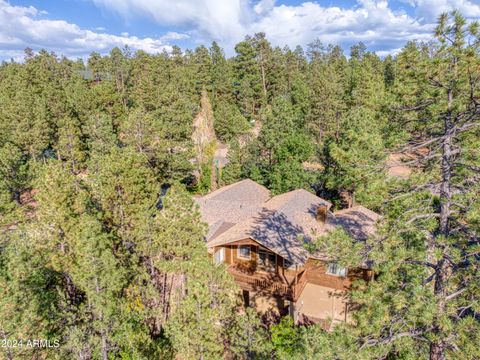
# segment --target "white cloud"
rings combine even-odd
[[[246,27],[252,19],[253,13],[247,0],[177,0],[173,1],[167,0],[92,0],[96,5],[118,13],[128,20],[134,17],[148,17],[163,25],[186,27],[194,32],[196,36],[205,36],[205,39],[214,38],[222,42],[229,42],[233,39],[243,38]]]
[[[43,12],[31,6],[27,7],[11,5],[3,0],[0,0],[0,58],[7,59],[11,58],[18,59],[23,53],[23,49],[29,47],[35,50],[44,49],[73,57],[77,56],[84,57],[93,51],[108,52],[115,46],[122,47],[126,45],[135,50],[142,50],[153,53],[171,49],[171,46],[165,43],[164,39],[141,38],[124,33],[120,36],[83,29],[76,25],[62,20],[50,20],[42,19]]]
[[[317,37],[324,43],[338,44],[346,48],[352,44],[362,41],[371,49],[377,50],[379,54],[395,53],[409,40],[426,40],[431,37],[436,17],[442,12],[457,8],[469,18],[480,18],[480,0],[397,0],[409,5],[410,13],[392,9],[388,0],[357,0],[356,6],[345,8],[334,6],[323,6],[318,0],[306,1],[296,5],[277,4],[275,0],[89,0],[104,9],[119,14],[127,20],[148,18],[162,26],[183,32],[171,31],[158,38],[141,38],[125,33],[118,35],[108,34],[102,26],[90,31],[63,20],[47,20],[43,11],[32,6],[14,6],[4,0],[0,0],[0,58],[5,58],[6,54],[20,54],[26,46],[35,49],[43,48],[70,56],[84,56],[92,51],[107,52],[113,47],[126,45],[152,53],[170,49],[169,41],[188,40],[204,44],[216,39],[226,49],[227,53],[232,54],[234,45],[246,35],[262,31],[274,45],[305,46]]]
[[[293,46],[299,44],[304,45],[317,38],[326,43],[340,44],[346,46],[362,41],[369,47],[383,51],[392,51],[410,40],[425,40],[430,37],[433,27],[431,23],[422,23],[403,12],[396,12],[390,9],[387,1],[377,0],[358,0],[359,6],[349,9],[344,9],[337,7],[322,7],[318,3],[306,2],[297,6],[289,6],[283,5],[273,8],[270,12],[248,28],[249,32],[260,31],[266,32],[273,42],[279,45],[286,44]]]
[[[273,9],[275,4],[275,0],[262,0],[258,2],[253,8],[256,14],[261,15],[266,13]]]
[[[415,8],[416,16],[423,19],[426,21],[435,21],[436,19],[441,13],[450,11],[453,9],[459,10],[464,16],[470,19],[476,19],[480,18],[480,4],[478,0],[407,0]]]
[[[174,40],[182,40],[190,38],[190,36],[186,34],[171,31],[169,32],[168,32],[162,36],[161,35],[161,39],[165,41]]]
[[[408,40],[424,40],[429,38],[435,25],[430,21],[423,21],[409,15],[402,11],[393,11],[386,0],[357,0],[357,6],[350,8],[344,8],[333,6],[323,6],[317,1],[307,1],[297,5],[275,4],[275,0],[259,0],[255,1],[239,0],[116,0],[92,0],[96,5],[119,14],[127,18],[146,16],[164,26],[180,26],[187,29],[192,36],[201,42],[217,40],[231,52],[235,43],[243,39],[245,35],[261,31],[265,32],[272,43],[281,46],[287,44],[292,47],[298,45],[304,46],[317,37],[326,43],[332,43],[348,46],[362,40],[369,46],[385,53],[401,47]],[[434,1],[447,3],[462,2],[469,8],[473,5],[467,0],[404,0],[414,2],[419,12],[421,4]]]
[[[24,51],[16,50],[1,50],[0,48],[0,60],[9,60],[11,59],[15,61],[15,62],[19,62],[23,61],[24,57]]]
[[[400,48],[395,48],[397,49],[382,50],[376,51],[376,54],[381,57],[385,57],[389,55],[393,55],[392,56],[396,55],[401,52],[402,49]]]

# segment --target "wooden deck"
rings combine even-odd
[[[296,301],[296,300],[305,286],[307,278],[305,272],[302,272],[296,279],[292,276],[288,276],[275,273],[261,272],[257,271],[252,273],[246,272],[234,265],[228,267],[229,273],[233,276],[237,284],[244,290],[258,292],[270,296],[281,297],[287,300]]]

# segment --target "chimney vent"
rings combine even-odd
[[[321,204],[317,207],[316,212],[316,219],[318,222],[325,223],[327,219],[328,208],[326,204]]]

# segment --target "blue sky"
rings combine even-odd
[[[0,59],[21,59],[26,46],[38,51],[43,48],[72,58],[85,57],[92,51],[107,53],[114,47],[127,45],[135,50],[140,49],[153,53],[169,49],[175,44],[183,48],[192,48],[200,44],[208,44],[214,40],[220,43],[229,55],[234,55],[233,45],[248,35],[263,30],[273,45],[304,46],[316,38],[325,43],[339,44],[347,50],[354,43],[361,41],[381,55],[397,52],[408,40],[425,40],[429,38],[437,16],[442,12],[457,8],[472,21],[480,18],[480,0],[314,0],[308,1],[294,0],[86,0],[0,0]]]

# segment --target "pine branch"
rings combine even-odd
[[[458,162],[453,165],[455,167],[463,167],[469,170],[476,172],[480,172],[480,167],[478,166],[465,164],[463,163]]]
[[[431,84],[432,85],[436,87],[442,87],[440,88],[448,89],[448,86],[443,84],[439,81],[434,79],[433,77],[429,77],[428,80]]]
[[[471,128],[475,127],[480,126],[480,121],[475,121],[477,122],[468,122],[463,125],[456,130],[459,132],[463,132],[468,130]],[[480,112],[475,114],[478,116],[480,116]]]
[[[422,282],[422,285],[426,285],[432,281],[436,276],[436,272],[433,273],[426,279]]]
[[[410,195],[413,193],[424,190],[436,184],[429,182],[428,183],[420,185],[411,190],[407,191],[409,192],[404,192],[402,191],[400,195],[393,197],[389,199],[385,200],[385,203],[392,202],[400,199]]]
[[[405,147],[398,150],[397,152],[401,153],[408,152],[406,151],[411,152],[420,148],[422,148],[430,144],[443,139],[446,137],[444,136],[438,136],[425,141],[415,144],[409,144],[405,145]]]
[[[425,266],[430,267],[436,270],[437,266],[434,264],[426,261],[414,260],[404,260],[403,263],[406,264],[422,265]]]
[[[426,99],[424,102],[416,105],[410,106],[403,106],[394,108],[391,110],[402,111],[416,111],[421,110],[434,103],[436,101],[433,99]]]
[[[380,345],[384,345],[389,344],[393,342],[398,339],[406,337],[417,337],[424,334],[429,330],[427,329],[418,329],[416,330],[411,330],[409,331],[392,334],[391,333],[387,336],[382,338],[376,339],[369,339],[362,344],[361,348],[368,347],[370,347]]]
[[[405,225],[408,225],[416,221],[416,220],[425,219],[436,217],[438,218],[441,215],[438,213],[431,213],[429,214],[422,214],[416,215],[411,218],[407,221],[406,221]]]
[[[465,287],[445,297],[446,302],[447,301],[455,298],[460,295],[468,289]]]

